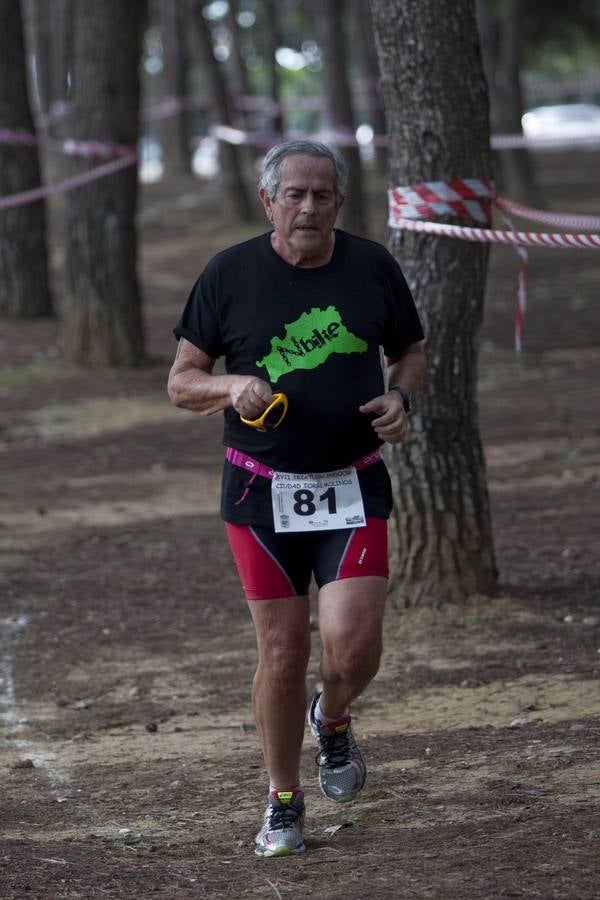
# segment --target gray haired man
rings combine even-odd
[[[319,787],[326,798],[340,803],[355,799],[365,784],[366,766],[352,731],[350,706],[377,674],[382,648],[382,625],[387,585],[387,521],[393,504],[389,477],[378,448],[401,441],[407,433],[411,398],[426,371],[422,329],[410,292],[395,260],[381,245],[333,227],[344,198],[346,174],[343,162],[327,146],[311,141],[292,141],[271,148],[263,164],[258,190],[272,231],[218,253],[201,272],[174,332],[179,343],[167,386],[173,404],[207,415],[223,411],[225,448],[221,512],[256,632],[259,664],[253,681],[253,707],[270,784],[264,822],[256,838],[255,853],[266,858],[303,852],[304,794],[299,776],[307,701],[305,681],[310,652],[309,585],[313,577],[318,591],[321,691],[313,698],[308,711],[309,728],[318,746]],[[224,356],[226,374],[212,374],[215,360]],[[381,347],[385,355],[387,374],[381,370]]]

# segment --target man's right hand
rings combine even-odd
[[[270,385],[261,379],[254,376],[235,375],[231,384],[230,391],[231,405],[240,416],[251,420],[259,417],[273,400],[273,393]]]

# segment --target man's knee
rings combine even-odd
[[[260,667],[276,685],[281,685],[284,691],[287,685],[295,684],[305,678],[310,654],[310,642],[301,638],[294,640],[278,640],[274,638],[263,643],[259,656]]]
[[[379,669],[382,651],[382,642],[380,633],[375,633],[368,635],[355,634],[339,635],[331,635],[322,640],[323,653],[342,679],[349,680],[360,673],[361,677],[373,678]]]

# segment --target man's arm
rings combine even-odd
[[[414,393],[419,386],[425,374],[427,367],[427,360],[425,350],[422,342],[416,342],[408,347],[402,354],[396,357],[386,358],[388,373],[388,381],[389,387],[401,387],[410,394]]]
[[[254,376],[237,375],[213,375],[214,359],[182,337],[178,344],[175,359],[169,374],[167,389],[170,400],[175,405],[207,416],[231,406],[243,417],[253,419],[259,416],[266,408],[272,400],[272,391],[270,386],[263,380]]]
[[[386,359],[388,370],[390,390],[385,394],[373,399],[359,408],[362,413],[376,415],[371,424],[379,437],[386,442],[393,444],[400,442],[406,435],[408,428],[408,418],[405,410],[403,398],[393,387],[400,387],[410,394],[418,388],[425,374],[427,363],[425,351],[422,343],[418,342],[411,345],[399,356]]]

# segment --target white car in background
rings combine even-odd
[[[522,127],[525,138],[568,142],[572,140],[581,141],[600,142],[600,106],[590,103],[572,103],[536,107],[526,112],[522,118]]]

